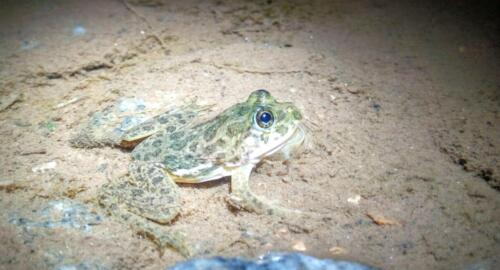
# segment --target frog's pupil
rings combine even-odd
[[[260,117],[260,119],[262,122],[267,124],[268,123],[271,121],[271,115],[267,112],[263,112]]]

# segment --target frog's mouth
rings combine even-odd
[[[307,130],[305,126],[301,124],[297,124],[296,128],[286,134],[283,139],[279,140],[275,143],[272,143],[269,148],[265,149],[266,150],[254,158],[261,159],[271,156],[280,152],[285,159],[289,159],[293,152],[301,146],[303,145],[307,138],[306,133],[307,135]]]

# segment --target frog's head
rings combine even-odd
[[[287,159],[293,150],[297,149],[305,140],[305,136],[304,127],[301,122],[302,116],[298,108],[291,103],[287,102],[278,102],[267,90],[255,90],[244,103],[240,103],[235,109],[240,112],[246,112],[241,115],[240,120],[246,121],[246,127],[241,135],[239,148],[244,161],[255,163],[266,157],[280,152]]]

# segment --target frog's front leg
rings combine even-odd
[[[110,183],[103,186],[100,193],[99,201],[103,206],[107,208],[110,214],[130,225],[136,232],[145,236],[157,244],[161,255],[167,246],[172,247],[186,257],[190,256],[190,251],[185,242],[182,235],[164,225],[170,222],[176,217],[180,210],[180,201],[178,188],[174,181],[167,175],[164,172],[160,164],[155,164],[140,162],[134,162],[129,167],[129,176]]]
[[[304,213],[301,211],[287,208],[277,205],[275,205],[259,197],[252,192],[251,191],[248,182],[254,165],[247,165],[235,170],[231,176],[231,194],[229,198],[229,203],[238,208],[241,208],[261,214],[266,214],[282,216],[295,216]]]

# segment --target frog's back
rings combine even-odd
[[[225,164],[236,161],[239,157],[239,154],[241,142],[250,128],[251,122],[245,114],[246,110],[242,109],[243,105],[237,104],[211,120],[195,126],[186,126],[173,132],[163,131],[153,135],[138,145],[132,153],[133,158],[137,160],[162,163],[167,172],[175,176],[179,177],[178,182],[202,182],[226,176],[225,169]]]
[[[189,170],[210,162],[204,157],[199,149],[201,145],[199,142],[202,134],[196,132],[195,129],[185,128],[170,133],[167,129],[159,133],[155,134],[139,144],[132,152],[132,157],[136,160],[161,163],[168,172],[178,175],[177,171],[184,170]]]

